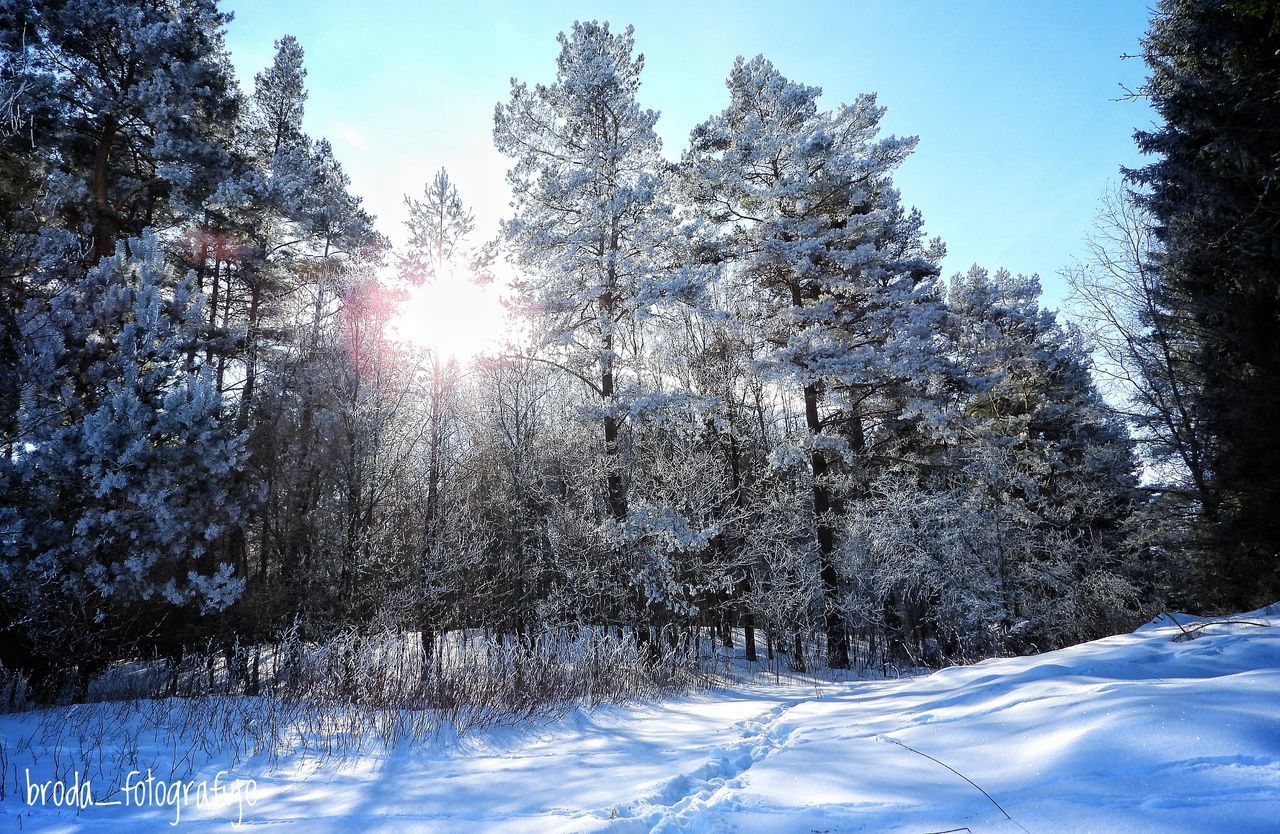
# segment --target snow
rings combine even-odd
[[[1134,632],[1038,656],[995,660],[897,681],[743,683],[660,703],[584,710],[530,727],[497,729],[317,764],[292,755],[270,766],[251,758],[236,766],[211,759],[204,776],[227,766],[230,778],[256,779],[256,803],[242,810],[253,831],[709,832],[913,832],[1259,832],[1276,830],[1280,800],[1280,606],[1195,630],[1192,617],[1162,618]],[[172,808],[90,807],[81,812],[26,806],[10,774],[9,796],[0,804],[0,827],[28,831],[171,830]],[[238,805],[230,800],[215,808],[184,808],[181,826],[232,831]],[[0,717],[10,770],[29,766],[15,743],[36,724],[36,713]]]

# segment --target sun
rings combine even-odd
[[[497,347],[506,329],[506,315],[494,284],[479,285],[463,278],[449,276],[411,288],[399,306],[399,314],[389,322],[393,337],[421,347],[438,351],[443,358],[464,361]]]

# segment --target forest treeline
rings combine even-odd
[[[592,625],[650,646],[687,646],[691,628],[745,629],[747,656],[817,652],[832,669],[883,657],[928,664],[1055,647],[1130,627],[1159,608],[1246,608],[1280,596],[1280,234],[1280,142],[1272,116],[1280,82],[1280,19],[1271,3],[1162,0],[1144,42],[1148,97],[1163,123],[1136,137],[1154,161],[1125,175],[1071,279],[1082,318],[1077,327],[1041,305],[1039,279],[989,267],[942,275],[943,247],[892,182],[916,139],[882,135],[882,106],[871,93],[832,108],[761,56],[733,64],[726,107],[693,129],[687,147],[665,154],[639,94],[643,65],[629,29],[574,23],[543,83],[516,82],[495,111],[494,143],[509,159],[513,206],[496,241],[485,240],[446,171],[408,202],[407,245],[394,250],[356,197],[330,145],[302,130],[307,93],[303,47],[287,35],[246,93],[233,74],[222,36],[229,17],[211,0],[0,0],[0,663],[31,678],[37,698],[75,697],[111,661],[276,641],[287,632],[315,642],[341,630],[395,627],[432,644],[444,632],[474,627],[532,642],[549,627]],[[484,357],[460,361],[394,338],[388,327],[406,288],[437,280],[491,280],[500,258],[513,266],[511,341]]]

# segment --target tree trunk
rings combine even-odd
[[[242,390],[239,414],[236,427],[242,432],[248,428],[250,412],[255,394],[257,367],[257,330],[261,298],[261,281],[254,275],[250,291],[250,301],[246,331],[245,381]]]
[[[118,124],[114,117],[107,116],[104,120],[98,143],[95,159],[92,187],[96,208],[93,231],[92,264],[96,264],[100,259],[113,254],[117,230],[116,215],[109,194],[108,172],[112,148],[118,129]]]
[[[796,632],[793,637],[793,648],[792,667],[794,671],[803,673],[807,671],[804,654],[804,648],[800,633]]]
[[[230,321],[231,300],[232,296],[231,287],[231,267],[229,262],[225,268],[226,276],[223,298],[222,323],[225,328]],[[219,351],[216,375],[216,387],[220,393],[225,392],[224,384],[226,363],[228,355],[227,351]],[[218,263],[215,262],[215,282],[217,279]],[[214,313],[211,309],[211,319]]]
[[[441,376],[442,370],[438,349],[433,351],[433,372],[430,408],[430,436],[428,486],[426,505],[425,531],[428,550],[434,544],[437,533],[437,521],[439,510],[439,484],[441,472],[441,450],[443,434],[441,422],[442,414],[443,385]]]
[[[834,563],[835,537],[830,516],[831,498],[827,481],[828,465],[824,452],[815,449],[811,455],[813,504],[816,525],[820,572],[824,601],[824,627],[827,640],[827,665],[834,669],[849,669],[848,645],[843,620],[838,609],[839,596],[838,577]],[[822,429],[818,411],[818,391],[815,383],[804,387],[804,395],[807,426],[811,436],[817,436]]]
[[[424,626],[421,630],[420,634],[424,671],[431,662],[434,656],[436,639],[436,635],[434,630]]]
[[[623,521],[627,514],[627,503],[618,443],[619,429],[617,418],[610,412],[603,419],[605,446],[608,504],[610,513],[615,521]],[[606,362],[603,367],[601,378],[601,391],[605,409],[611,408],[614,388],[614,379],[611,362]],[[611,349],[612,339],[606,340],[607,350]]]

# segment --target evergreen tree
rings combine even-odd
[[[474,233],[474,216],[465,206],[446,170],[442,168],[424,190],[422,200],[404,198],[410,214],[405,223],[410,235],[407,247],[397,258],[401,278],[410,284],[458,281],[486,282],[492,279],[492,268],[496,253],[493,244],[476,245],[472,240]],[[439,518],[444,432],[445,399],[452,386],[448,378],[457,369],[442,361],[440,347],[431,346],[432,372],[430,382],[429,462],[427,475],[426,530],[428,546],[435,536]]]
[[[270,159],[283,150],[305,144],[305,135],[301,128],[308,94],[305,85],[307,72],[304,66],[304,50],[294,36],[286,35],[275,42],[276,51],[271,67],[255,75],[251,107],[248,114],[249,132],[259,158]]]
[[[1039,307],[1040,287],[1037,277],[1014,276],[1003,269],[992,275],[977,266],[953,278],[948,301],[956,319],[958,359],[968,378],[960,440],[962,480],[980,515],[985,513],[1002,622],[1010,627],[1021,622],[1022,638],[1048,634],[1055,644],[1076,636],[1082,615],[1068,606],[1066,616],[1055,613],[1058,606],[1080,603],[1082,590],[1105,588],[1115,602],[1132,609],[1136,591],[1127,583],[1125,553],[1126,522],[1134,508],[1136,481],[1132,444],[1122,426],[1104,402],[1093,381],[1086,349],[1076,333],[1059,325],[1053,312]]]
[[[48,298],[59,286],[82,279],[83,268],[113,253],[116,242],[147,227],[170,231],[194,215],[230,164],[229,145],[239,99],[223,44],[222,28],[227,19],[211,0],[182,4],[101,0],[0,0],[0,101],[5,111],[0,126],[0,434],[6,446],[12,442],[17,401],[14,371],[21,348],[18,321],[27,298]]]
[[[230,16],[218,11],[215,0],[122,2],[118,0],[5,0],[0,5],[0,27],[5,51],[28,50],[32,83],[38,86],[42,104],[31,115],[42,122],[38,142],[59,190],[61,224],[81,238],[87,264],[112,254],[118,239],[139,234],[144,226],[162,229],[178,225],[197,211],[229,165],[228,150],[240,98],[223,44],[223,27]]]
[[[190,276],[175,282],[153,235],[118,245],[116,254],[48,300],[33,299],[22,313],[23,350],[19,367],[18,449],[0,460],[3,593],[6,663],[51,672],[64,664],[105,662],[168,610],[190,604],[202,611],[219,611],[234,602],[243,586],[241,566],[218,562],[219,544],[239,528],[254,497],[238,480],[245,458],[244,437],[231,426],[205,360],[201,299]]]
[[[37,261],[37,240],[55,221],[47,207],[42,207],[40,198],[49,171],[48,162],[41,154],[35,140],[36,113],[41,112],[41,131],[50,126],[41,77],[33,71],[31,53],[23,41],[0,35],[0,445],[7,446],[13,436],[13,421],[18,403],[16,372],[19,335],[18,318],[24,303],[31,265]]]
[[[920,215],[902,209],[890,175],[915,146],[914,138],[876,138],[883,111],[868,94],[834,111],[818,111],[820,89],[788,81],[764,57],[736,61],[727,82],[732,102],[724,112],[694,129],[683,166],[693,199],[723,234],[718,246],[744,288],[734,313],[762,332],[771,352],[762,359],[770,379],[795,385],[802,392],[805,433],[795,438],[793,450],[809,467],[830,667],[848,667],[848,649],[835,554],[839,502],[834,483],[838,460],[865,467],[871,448],[871,422],[901,417],[908,403],[890,392],[908,388],[917,404],[927,395],[928,376],[939,363],[933,332],[944,314],[936,285],[941,244],[924,244]]]
[[[543,344],[554,361],[582,381],[597,398],[604,445],[603,472],[609,516],[619,522],[627,516],[626,472],[620,448],[620,430],[638,391],[622,379],[633,344],[626,339],[635,324],[666,297],[681,290],[680,276],[672,276],[661,254],[677,235],[673,206],[664,195],[660,141],[653,129],[659,114],[636,103],[644,56],[633,57],[632,28],[612,34],[607,23],[575,23],[571,35],[560,34],[556,82],[531,88],[513,80],[510,102],[496,107],[494,136],[498,148],[516,163],[508,175],[514,194],[515,215],[502,226],[506,242],[526,276],[516,285],[523,309],[537,316]]]
[[[422,199],[404,198],[409,214],[405,224],[409,233],[409,242],[397,259],[401,279],[411,285],[417,285],[466,281],[480,283],[491,282],[496,243],[474,243],[475,222],[472,212],[467,209],[446,170],[442,168],[424,188]],[[456,409],[451,401],[456,392],[458,369],[456,361],[444,361],[440,344],[433,343],[432,334],[424,334],[429,347],[431,363],[428,387],[426,492],[424,514],[424,576],[448,554],[456,558],[458,549],[448,547],[449,539],[443,535],[442,495],[445,475],[445,445],[448,413]],[[424,610],[421,624],[424,649],[429,655],[439,615],[437,611]]]
[[[1276,100],[1280,93],[1280,13],[1274,4],[1207,0],[1161,0],[1144,43],[1144,56],[1152,72],[1142,91],[1164,122],[1154,130],[1137,132],[1138,146],[1159,159],[1128,175],[1150,192],[1144,199],[1157,224],[1160,307],[1158,329],[1195,348],[1186,361],[1194,391],[1189,409],[1209,437],[1204,453],[1217,556],[1206,572],[1215,604],[1237,609],[1273,601],[1280,591],[1280,434],[1280,271],[1280,131],[1276,126]]]

